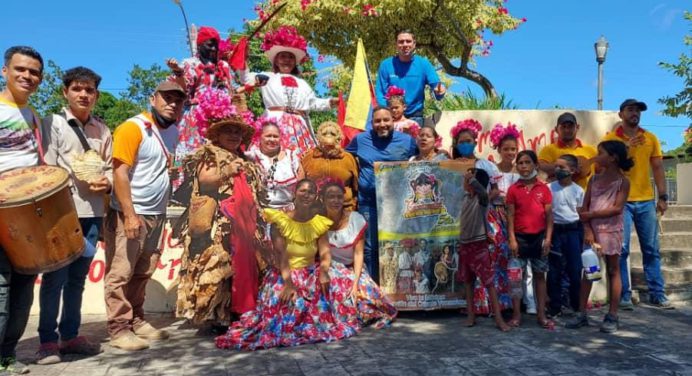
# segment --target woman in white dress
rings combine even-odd
[[[298,158],[317,145],[314,133],[309,118],[309,111],[328,111],[338,102],[338,98],[318,98],[308,83],[300,77],[298,65],[304,62],[307,57],[307,42],[293,27],[283,26],[272,32],[268,32],[265,37],[262,49],[273,66],[273,71],[254,74],[247,72],[242,73],[246,86],[260,86],[265,110],[265,116],[276,121],[281,131],[281,145],[284,150],[296,150]]]

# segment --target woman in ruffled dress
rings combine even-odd
[[[316,184],[308,179],[297,182],[294,203],[295,209],[287,212],[274,209],[264,209],[265,218],[272,223],[272,238],[275,251],[279,253],[281,259],[279,268],[269,268],[262,283],[255,310],[246,313],[230,327],[227,333],[215,339],[218,348],[253,350],[282,346],[294,346],[310,343],[335,341],[355,335],[359,328],[354,306],[341,305],[339,314],[334,313],[328,298],[331,284],[346,285],[346,279],[330,278],[331,258],[327,232],[332,225],[332,220],[315,213],[313,209],[317,196]],[[318,252],[320,261],[315,263]],[[346,316],[350,321],[341,321]]]
[[[328,232],[328,237],[332,262],[331,277],[336,283],[332,283],[330,294],[335,313],[340,316],[342,312],[351,312],[341,306],[351,307],[356,304],[358,322],[362,325],[373,324],[377,329],[390,325],[397,313],[396,309],[374,280],[368,274],[364,266],[364,235],[367,224],[364,217],[356,211],[351,211],[345,207],[345,187],[341,181],[327,178],[321,182],[320,195],[327,216],[333,223]],[[341,317],[341,321],[350,321],[350,317]],[[346,282],[341,285],[337,282]]]
[[[246,160],[240,150],[242,145],[248,144],[254,132],[251,115],[242,103],[233,106],[230,95],[218,90],[214,96],[196,106],[195,114],[199,121],[199,130],[209,141],[186,158],[184,164],[186,178],[183,185],[192,185],[189,207],[184,216],[187,220],[184,241],[185,246],[180,274],[180,284],[178,288],[177,315],[204,329],[229,325],[233,315],[239,315],[255,308],[255,301],[259,284],[259,267],[257,260],[257,245],[262,237],[263,222],[259,209],[263,190],[260,175],[253,163]]]
[[[293,197],[296,183],[304,178],[305,176],[298,153],[294,150],[283,148],[281,142],[281,131],[275,120],[262,117],[256,122],[258,126],[257,133],[259,137],[255,139],[245,154],[248,159],[256,163],[260,168],[265,184],[267,195],[267,207],[284,210],[291,210],[293,205]]]
[[[275,119],[281,130],[281,147],[285,150],[296,150],[298,157],[302,157],[306,152],[316,146],[315,136],[309,120],[309,111],[328,111],[339,102],[337,98],[322,99],[317,97],[314,91],[306,81],[300,77],[298,65],[307,60],[307,44],[304,38],[298,34],[295,28],[287,26],[283,26],[274,31],[266,33],[264,41],[261,47],[273,67],[273,71],[259,74],[243,72],[246,87],[260,85],[262,97],[265,109],[265,116],[271,119]]]
[[[473,119],[466,119],[459,122],[451,129],[453,159],[473,162],[475,168],[484,170],[490,178],[489,185],[489,201],[494,203],[500,193],[498,186],[501,175],[496,165],[486,159],[478,158],[475,153],[478,136],[483,128],[481,123]],[[487,213],[489,246],[492,264],[495,271],[494,286],[497,292],[500,308],[504,310],[512,307],[511,297],[509,293],[509,283],[507,273],[507,266],[509,258],[509,251],[507,234],[502,229],[502,216],[493,205],[489,205]],[[488,291],[477,282],[474,291],[474,313],[479,314],[491,314]],[[459,279],[461,273],[457,271],[457,281],[464,282]]]

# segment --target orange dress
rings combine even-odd
[[[323,178],[328,177],[340,180],[344,183],[346,189],[344,206],[349,209],[355,210],[358,185],[358,166],[354,157],[349,153],[342,150],[334,157],[328,157],[318,148],[314,148],[306,153],[303,157],[301,162],[306,177],[314,181],[318,181]]]

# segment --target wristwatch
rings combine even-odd
[[[658,196],[659,200],[666,202],[667,202],[669,198],[667,194],[662,194]]]

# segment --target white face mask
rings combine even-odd
[[[538,173],[538,172],[535,168],[530,174],[526,176],[520,175],[520,179],[525,180],[530,180],[536,177]]]

